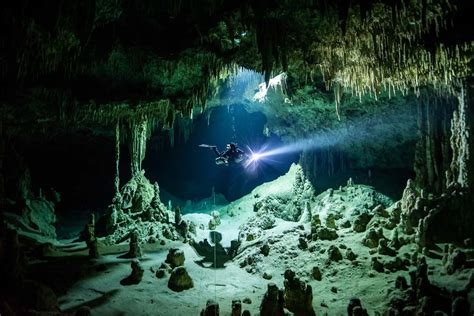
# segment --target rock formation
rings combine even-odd
[[[260,316],[285,316],[284,309],[284,296],[283,291],[278,289],[277,285],[273,283],[269,283],[268,286],[267,291],[264,296],[261,303],[260,308]]]
[[[295,276],[294,272],[290,270],[286,270],[284,275],[285,279],[284,284],[284,305],[288,310],[292,312],[296,315],[316,315],[312,306],[313,295],[311,286],[305,283]]]
[[[195,286],[194,285],[193,281],[186,270],[184,266],[179,266],[175,268],[174,268],[172,272],[171,273],[170,278],[168,282],[168,287],[172,290],[176,292],[180,292],[191,288]]]
[[[143,277],[144,271],[143,267],[141,265],[139,260],[135,259],[131,261],[131,267],[132,271],[130,275],[127,277],[121,280],[120,283],[122,285],[134,285],[140,283]]]

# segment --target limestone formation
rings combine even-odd
[[[98,243],[97,239],[95,235],[95,216],[92,212],[89,222],[86,225],[82,234],[85,241],[89,250],[89,258],[94,259],[96,259],[100,257],[100,256],[97,243]]]
[[[217,228],[217,224],[214,218],[211,218],[208,223],[208,229],[211,230],[215,230]]]
[[[322,240],[334,240],[338,238],[338,235],[335,229],[327,228],[329,227],[325,227],[319,226],[312,235],[312,239],[315,240],[317,239]]]
[[[328,259],[331,263],[333,261],[337,262],[341,260],[342,260],[342,255],[338,247],[334,245],[331,245],[328,249]]]
[[[221,220],[219,211],[217,211],[215,210],[210,213],[211,216],[214,220],[216,226],[219,226],[221,224]]]
[[[268,286],[267,291],[264,296],[261,303],[260,308],[260,316],[285,316],[284,307],[284,296],[283,291],[278,289],[277,285],[273,283],[269,283]]]
[[[174,268],[170,276],[170,278],[168,282],[168,287],[172,290],[176,292],[180,292],[191,288],[195,286],[192,279],[189,275],[184,266],[179,266],[175,268]]]
[[[144,271],[143,267],[141,265],[139,260],[135,259],[131,262],[132,273],[129,276],[121,280],[120,283],[122,285],[132,285],[140,283],[143,277]]]
[[[231,316],[241,316],[242,310],[242,304],[240,300],[232,300],[232,309]]]
[[[382,262],[376,257],[372,257],[371,262],[371,268],[376,271],[379,272],[383,272],[384,270],[384,266]]]
[[[382,255],[394,256],[396,255],[396,251],[388,246],[387,240],[382,238],[382,239],[379,240],[379,244],[377,250],[378,253]]]
[[[314,266],[311,271],[311,276],[312,276],[314,280],[321,281],[322,279],[322,275],[320,270],[319,267],[315,266]]]
[[[371,215],[365,212],[357,216],[353,224],[353,230],[356,232],[364,232],[366,229],[367,225],[371,219],[372,217]]]
[[[141,258],[142,256],[142,251],[139,239],[139,234],[137,229],[136,229],[130,232],[129,250],[128,253],[122,256],[124,258]]]
[[[301,237],[297,240],[299,241],[298,246],[298,248],[302,250],[306,250],[308,247],[308,245],[306,239],[302,237]]]
[[[456,248],[452,245],[450,245],[446,254],[445,252],[445,258],[443,258],[444,263],[444,267],[446,271],[448,274],[452,274],[459,270],[461,270],[466,267],[467,262],[467,258],[465,253],[461,250]]]
[[[209,243],[207,239],[197,242],[191,239],[190,244],[203,259],[197,262],[199,264],[203,266],[206,264],[210,263],[212,267],[223,267],[226,262],[234,258],[240,245],[240,241],[236,240],[232,240],[229,248],[224,248],[220,242],[220,238],[214,237],[220,235],[220,233],[214,232],[210,232],[210,238],[218,241],[212,245]]]
[[[176,267],[183,266],[185,261],[185,257],[183,251],[177,248],[171,248],[168,253],[165,262],[170,265],[170,266],[173,270]]]
[[[349,248],[346,250],[345,257],[345,258],[349,260],[349,261],[353,261],[357,259],[357,255],[352,251],[353,250]]]
[[[294,272],[290,270],[286,270],[284,276],[285,277],[284,284],[284,303],[286,308],[293,313],[297,315],[316,315],[312,306],[313,295],[312,292],[312,287],[296,277]]]
[[[395,283],[395,287],[398,289],[402,290],[402,291],[407,289],[408,288],[408,284],[406,278],[402,276],[398,276],[396,279]]]
[[[329,228],[333,229],[337,229],[336,223],[335,220],[335,215],[333,213],[329,213],[326,219],[326,226]]]
[[[200,316],[219,316],[219,304],[213,300],[211,300],[211,299],[207,301],[205,309],[201,310]]]
[[[384,237],[382,227],[377,230],[373,228],[372,228],[367,231],[366,235],[362,241],[364,245],[370,248],[377,248],[379,243],[379,240],[386,237]]]
[[[160,279],[164,278],[166,275],[166,270],[164,269],[158,269],[155,274],[156,277]]]
[[[143,170],[133,175],[132,179],[123,186],[120,192],[117,192],[105,215],[99,220],[98,224],[107,234],[104,242],[108,244],[113,244],[122,242],[130,237],[130,232],[137,230],[139,242],[167,239],[176,240],[179,235],[176,230],[175,223],[169,222],[173,215],[160,200],[159,195],[159,188],[156,182],[153,186],[145,176]]]

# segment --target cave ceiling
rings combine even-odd
[[[131,120],[142,116],[152,117],[156,124],[170,127],[177,115],[191,116],[194,108],[206,106],[206,100],[215,88],[242,67],[263,73],[266,81],[279,72],[286,71],[292,79],[293,91],[308,86],[325,88],[332,93],[337,109],[342,93],[350,93],[356,97],[397,93],[417,95],[423,87],[430,86],[439,94],[454,94],[462,80],[472,75],[473,36],[470,14],[474,8],[472,1],[452,0],[342,0],[332,1],[310,0],[300,1],[278,0],[253,1],[205,0],[129,1],[125,0],[45,1],[5,1],[2,11],[2,28],[0,61],[2,121],[11,129],[85,126],[108,127],[118,120]]]

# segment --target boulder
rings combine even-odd
[[[338,238],[338,234],[337,234],[336,230],[326,227],[321,227],[321,226],[316,229],[314,234],[313,235],[313,239],[328,240],[334,240]]]
[[[261,246],[260,250],[261,254],[265,255],[263,256],[268,256],[269,254],[270,248],[268,244],[266,242],[265,244]]]
[[[331,245],[328,249],[328,257],[329,261],[334,261],[338,262],[338,261],[342,260],[342,255],[338,247],[334,245]]]
[[[379,240],[386,237],[384,237],[382,228],[376,230],[372,228],[367,231],[366,235],[362,241],[364,245],[370,248],[377,248],[379,243]]]
[[[353,230],[356,232],[363,232],[366,230],[367,226],[370,221],[372,217],[373,216],[365,212],[360,214],[359,214],[354,221],[353,226]]]
[[[312,269],[311,274],[314,280],[321,281],[322,279],[322,275],[320,270],[319,267],[315,266]]]
[[[180,292],[191,288],[194,286],[193,281],[186,270],[183,266],[179,266],[175,268],[174,268],[171,274],[170,278],[168,282],[168,287],[172,290],[176,292]]]

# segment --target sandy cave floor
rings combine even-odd
[[[219,302],[222,315],[230,315],[232,300],[250,298],[251,304],[243,304],[243,310],[248,309],[252,315],[258,315],[260,303],[270,281],[283,288],[283,274],[286,269],[292,269],[303,280],[313,287],[313,307],[318,315],[344,315],[350,298],[356,296],[360,298],[364,307],[368,309],[370,315],[383,310],[387,299],[387,291],[393,288],[396,277],[403,274],[409,282],[408,271],[378,273],[371,268],[369,248],[362,245],[363,233],[354,233],[351,228],[338,228],[339,238],[332,241],[322,240],[308,241],[308,249],[302,250],[298,248],[299,237],[310,230],[309,222],[304,224],[277,219],[273,228],[265,231],[264,235],[245,245],[245,249],[222,269],[205,268],[195,263],[201,258],[188,243],[170,242],[163,246],[156,244],[144,245],[145,254],[141,262],[145,270],[143,280],[138,285],[122,286],[119,281],[131,274],[130,259],[118,259],[119,255],[127,251],[128,244],[99,247],[103,258],[87,262],[85,244],[61,240],[50,255],[57,261],[56,265],[43,265],[43,269],[54,270],[47,272],[38,268],[55,290],[60,292],[59,299],[61,311],[72,311],[83,305],[91,307],[93,315],[197,315],[210,298]],[[239,235],[239,226],[250,220],[254,214],[253,207],[257,197],[287,192],[293,175],[289,174],[257,188],[249,195],[222,208],[220,212],[222,222],[216,230],[222,233],[224,248]],[[184,250],[186,260],[184,265],[194,282],[194,288],[177,293],[170,290],[167,286],[169,275],[159,280],[152,271],[164,262],[168,251],[172,246]],[[464,286],[471,271],[467,270],[447,276],[442,267],[441,260],[428,258],[430,281],[452,290]],[[326,250],[331,245],[337,245],[343,254],[345,248],[351,248],[358,257],[355,264],[345,258],[338,262],[329,262]],[[269,256],[256,255],[257,263],[253,269],[239,267],[242,260],[248,253],[258,253],[259,246],[264,243],[270,244]],[[183,218],[207,226],[210,216],[206,214],[186,214]],[[413,243],[401,247],[397,255],[408,259],[415,248]],[[314,280],[310,273],[315,265],[322,271],[322,281]],[[196,241],[208,237],[210,230],[198,228]],[[263,273],[271,276],[271,280],[263,279]],[[474,294],[471,289],[470,300],[474,302]],[[351,204],[354,200],[348,200],[342,203]],[[324,199],[324,193],[317,198]]]

